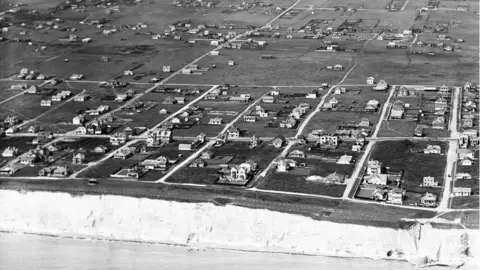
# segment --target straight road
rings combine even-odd
[[[460,97],[460,88],[456,87],[453,94],[453,104],[451,112],[451,117],[449,126],[450,128],[451,134],[450,138],[455,139],[450,141],[449,142],[449,148],[447,154],[447,162],[445,170],[444,183],[444,187],[441,200],[437,208],[439,211],[448,209],[450,199],[452,184],[454,180],[455,175],[453,175],[454,169],[456,165],[457,158],[458,142],[459,137],[458,126],[458,117]]]
[[[363,155],[359,161],[357,161],[355,168],[350,178],[346,179],[346,188],[342,197],[346,199],[350,193],[355,184],[355,183],[366,160],[369,156],[375,142],[376,141],[370,141],[367,145]],[[386,102],[382,108],[382,111],[378,122],[372,135],[373,139],[377,138],[378,133],[383,120],[389,110],[391,99],[395,91],[396,86],[392,86],[391,90]]]
[[[15,98],[20,96],[26,93],[29,90],[25,90],[19,93],[4,100],[0,101],[0,105],[1,105],[11,100],[15,99]]]

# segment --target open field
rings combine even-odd
[[[224,83],[239,84],[270,85],[319,85],[324,82],[332,84],[338,81],[353,63],[354,54],[350,53],[340,53],[336,54],[315,52],[318,43],[307,40],[293,40],[278,42],[274,40],[265,48],[260,50],[240,49],[222,49],[219,56],[209,56],[203,59],[198,63],[199,67],[210,68],[202,75],[178,75],[170,82],[185,83],[193,82],[198,83],[211,83],[220,84]],[[339,64],[344,67],[344,71],[328,71],[325,66]],[[277,59],[261,59],[261,55],[273,55]],[[227,61],[234,61],[235,65],[229,66]],[[212,69],[213,64],[217,67]]]

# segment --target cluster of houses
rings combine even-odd
[[[41,106],[46,106],[48,107],[52,105],[52,102],[59,102],[64,100],[72,95],[71,91],[66,90],[62,90],[62,91],[56,94],[51,97],[51,100],[41,100]]]
[[[364,104],[358,104],[357,106],[357,101],[353,101],[349,104],[345,104],[343,103],[335,97],[333,97],[324,103],[322,108],[323,110],[340,111],[355,111],[376,112],[378,111],[380,107],[380,103],[378,100],[374,99],[370,100],[363,105]]]
[[[221,184],[240,185],[242,186],[247,184],[250,179],[252,179],[255,174],[258,170],[257,164],[251,160],[247,160],[246,162],[229,166],[220,171],[220,176],[216,183]]]
[[[463,88],[462,95],[462,101],[461,126],[464,128],[473,128],[475,124],[475,117],[478,116],[477,107],[479,100],[479,95],[478,88],[473,86],[470,82],[466,82]]]
[[[406,195],[406,191],[400,187],[401,180],[403,173],[401,172],[391,172],[384,170],[382,162],[375,160],[369,160],[367,166],[365,173],[362,180],[362,184],[366,187],[369,187],[368,195],[364,195],[358,194],[357,197],[363,197],[375,200],[381,201],[385,201],[392,204],[403,204],[403,201]],[[394,187],[391,187],[392,182]],[[362,189],[358,192],[361,193]],[[367,188],[363,189],[367,191]]]
[[[71,172],[71,171],[68,167],[64,166],[55,166],[51,167],[43,167],[43,168],[39,170],[38,175],[42,177],[64,177],[68,176]]]
[[[26,68],[22,68],[18,74],[17,73],[17,77],[18,79],[27,80],[46,80],[51,78],[52,76],[47,75],[39,73],[33,70],[29,70]],[[24,84],[20,84],[14,88],[18,88],[18,86],[23,87],[24,87]],[[20,89],[16,89],[14,90],[18,90]]]

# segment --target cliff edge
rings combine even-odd
[[[210,203],[186,203],[108,195],[101,196],[89,195],[75,196],[65,193],[31,192],[23,193],[10,190],[2,190],[0,194],[0,230],[66,236],[74,236],[135,241],[147,241],[186,245],[194,247],[212,247],[258,251],[296,253],[335,256],[406,260],[417,265],[432,262],[448,265],[460,265],[467,261],[480,257],[479,239],[480,231],[461,229],[437,229],[428,224],[416,225],[404,230],[327,222],[314,220],[308,217],[265,210],[257,210],[228,205],[223,207],[216,206]]]

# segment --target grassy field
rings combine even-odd
[[[321,195],[325,195],[335,197],[341,197],[345,189],[345,185],[328,184],[324,183],[308,181],[305,180],[305,176],[301,177],[293,175],[286,173],[273,173],[257,187],[261,189],[283,191],[301,193]]]

